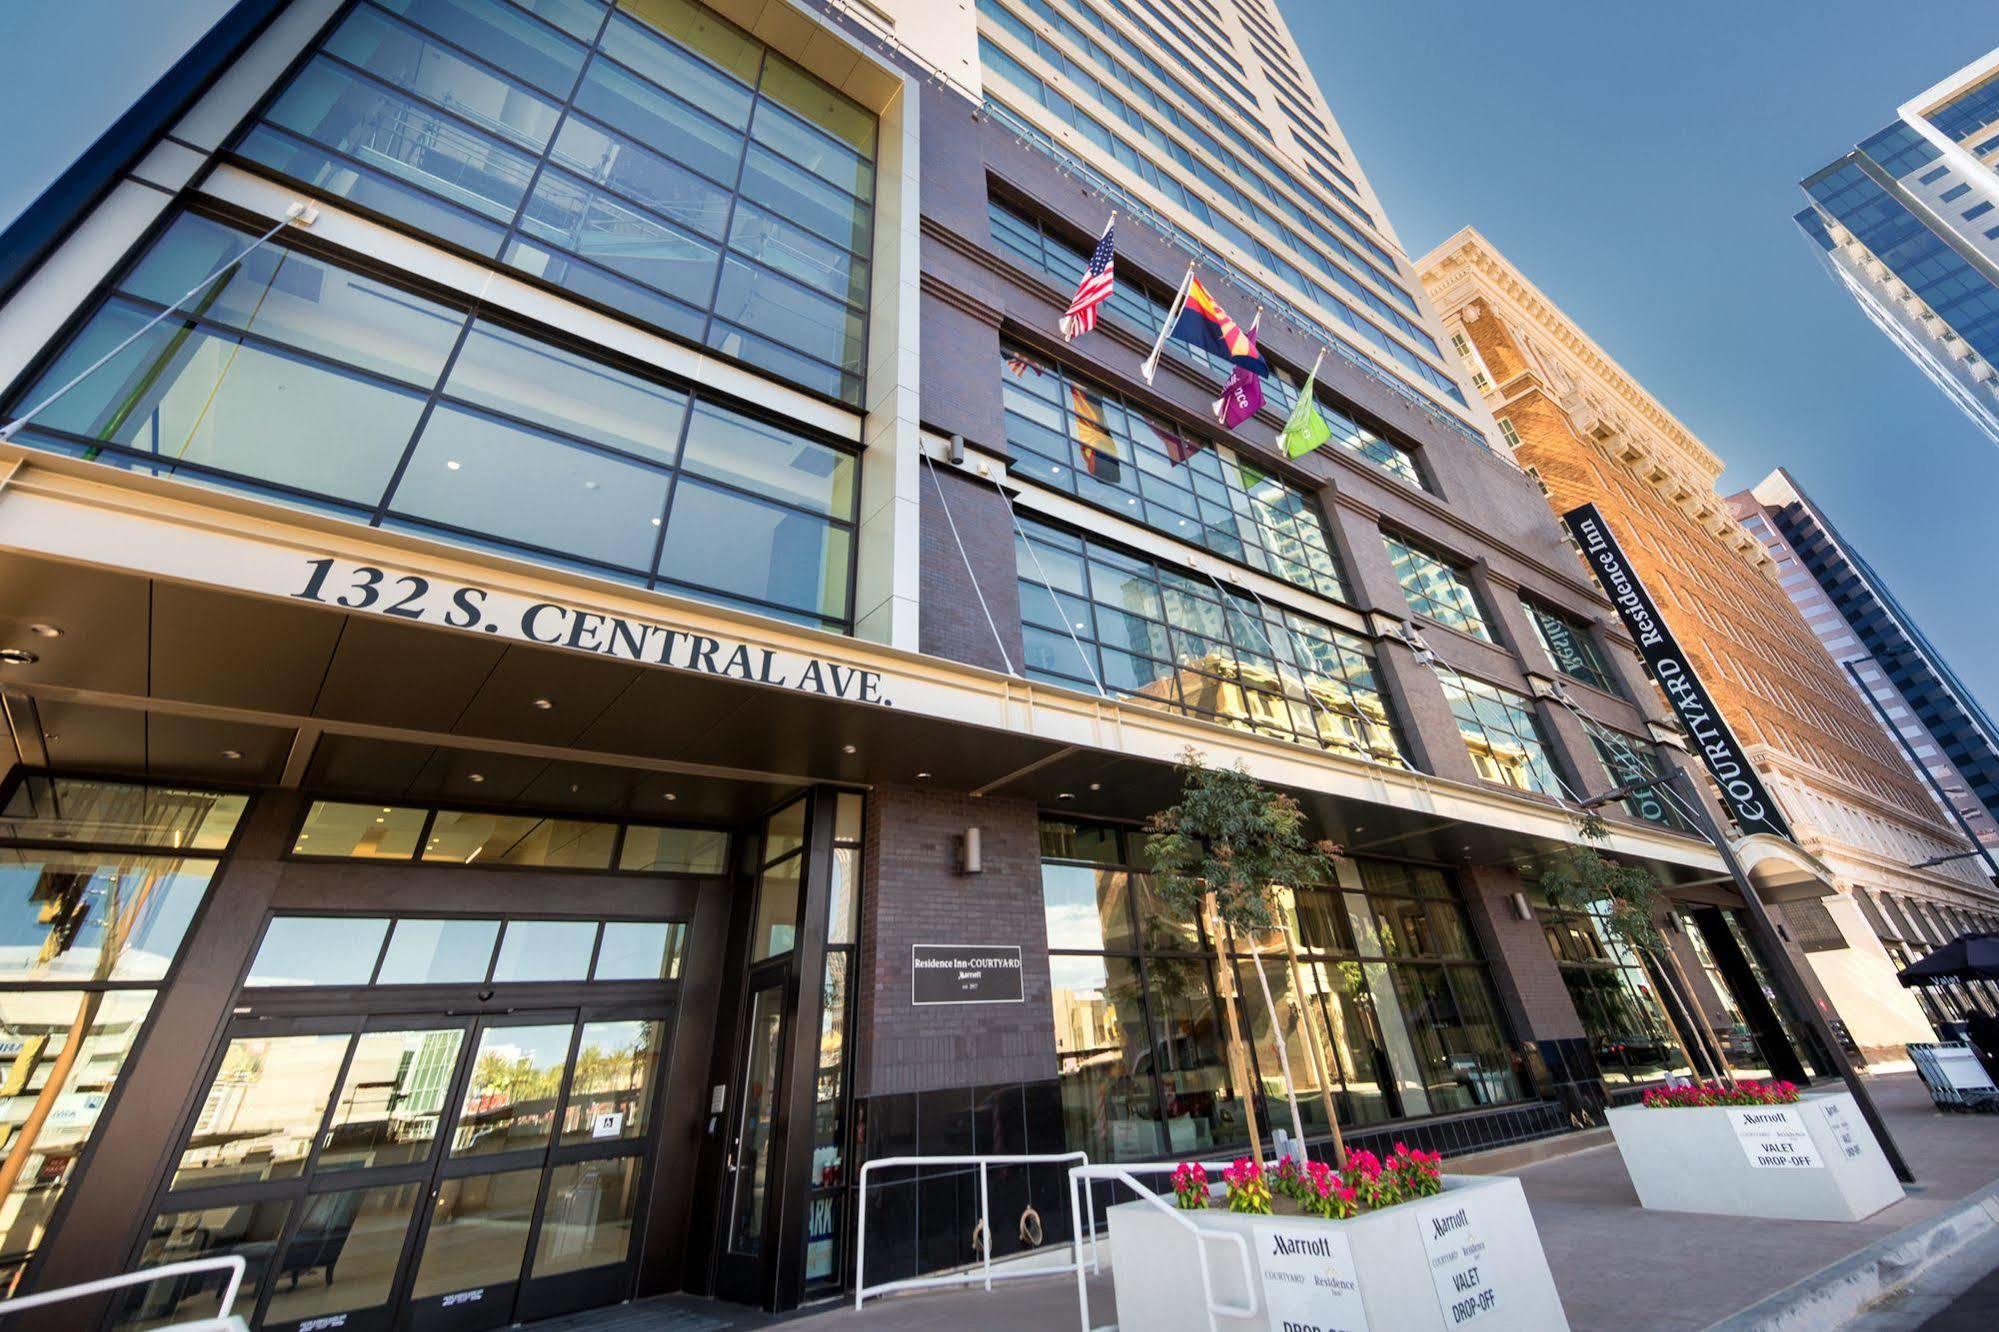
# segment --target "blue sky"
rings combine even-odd
[[[1794,182],[1888,120],[1896,104],[1999,43],[1999,17],[1989,0],[1931,0],[1904,6],[1842,0],[1763,4],[1693,0],[1670,5],[1422,0],[1284,0],[1285,13],[1412,257],[1467,223],[1477,226],[1730,465],[1723,484],[1740,489],[1785,464],[1861,548],[1985,702],[1999,706],[1999,632],[1991,609],[1999,448],[1985,442],[1832,285],[1788,219],[1801,203]],[[0,124],[31,128],[0,141],[0,219],[10,219],[226,6],[225,0],[70,0],[8,7],[9,49],[35,55],[13,63],[0,87]]]
[[[1466,225],[1478,228],[1728,464],[1724,492],[1743,489],[1783,464],[1863,553],[1983,702],[1999,706],[1999,623],[1995,623],[1993,575],[1999,564],[1999,453],[1839,292],[1789,218],[1804,202],[1794,183],[1890,120],[1897,105],[1999,43],[1999,10],[1988,0],[1677,3],[1459,3],[1454,0],[1281,0],[1286,18],[1412,258]]]

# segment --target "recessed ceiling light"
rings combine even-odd
[[[468,780],[473,783],[483,783],[485,779],[484,775],[480,773],[475,772],[468,774]]]
[[[375,824],[382,824],[386,822],[386,819],[382,816],[376,816],[374,820]]]
[[[24,649],[16,648],[5,648],[0,650],[0,664],[13,665],[32,665],[39,659],[36,653]]]
[[[51,733],[45,735],[45,742],[52,744],[61,740],[60,735]]]
[[[537,698],[532,701],[532,706],[537,710],[547,711],[552,709],[554,705],[551,699],[545,698]]]
[[[392,812],[392,807],[381,807],[381,812],[385,815]]]
[[[40,637],[48,639],[54,639],[62,637],[64,632],[60,627],[46,623],[34,623],[29,626],[30,632]]]
[[[842,745],[842,754],[852,755],[857,753],[857,746],[850,744]]]
[[[1101,790],[1101,783],[1097,782],[1093,782],[1089,784],[1089,789],[1092,791],[1097,791]]]
[[[241,759],[242,755],[241,751],[233,749],[225,749],[220,752],[220,756],[226,760],[232,761]]]
[[[461,470],[461,463],[455,459],[453,460],[447,460],[446,465],[449,470]]]
[[[678,797],[676,793],[672,792],[666,792],[663,796],[664,799],[668,801],[676,801]]]
[[[933,774],[928,771],[921,771],[915,774],[918,780],[927,780],[931,779]]]
[[[1058,799],[1064,801],[1072,801],[1076,798],[1072,792],[1062,792],[1058,794]]]

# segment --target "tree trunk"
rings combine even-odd
[[[1302,972],[1291,932],[1287,928],[1284,935],[1292,983],[1293,1007],[1299,1010],[1319,1079],[1331,1133],[1336,1167],[1344,1172],[1347,1164],[1346,1154],[1333,1087],[1333,1066],[1309,1017],[1303,1014],[1302,1003],[1303,990]]]
[[[1236,1002],[1236,985],[1214,896],[1211,892],[1205,899],[1204,908],[1209,921],[1210,937],[1215,941],[1218,987],[1223,997],[1228,1039],[1228,1058],[1232,1077],[1244,1106],[1252,1157],[1260,1171],[1265,1163],[1256,1118],[1256,1100],[1252,1091],[1251,1064],[1243,1037]]]
[[[1706,1036],[1713,1059],[1718,1063],[1721,1079],[1732,1088],[1736,1083],[1736,1078],[1719,1038],[1703,1009],[1683,967],[1670,944],[1662,944],[1660,950],[1665,956],[1672,972],[1676,978],[1687,1009],[1692,1014]]]

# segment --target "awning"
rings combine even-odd
[[[1899,972],[1898,978],[1904,986],[1924,986],[1956,981],[1999,980],[1999,934],[1967,934],[1957,938]]]

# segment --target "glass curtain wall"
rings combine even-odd
[[[1288,1123],[1278,1043],[1283,1040],[1307,1133],[1326,1131],[1328,1094],[1343,1125],[1464,1110],[1516,1100],[1523,1092],[1491,986],[1447,877],[1430,868],[1361,862],[1362,887],[1285,893],[1282,915],[1296,947],[1295,966],[1280,934],[1236,941],[1230,964],[1250,1059],[1248,1101],[1231,1074],[1212,946],[1202,928],[1167,915],[1145,866],[1142,835],[1109,827],[1048,821],[1042,827],[1044,903],[1052,953],[1053,1014],[1068,1144],[1106,1159],[1145,1159],[1153,1154],[1192,1155],[1231,1150],[1247,1140],[1250,1111]],[[1259,955],[1276,1011],[1274,1022],[1255,972]]]
[[[1578,913],[1556,910],[1537,889],[1529,894],[1606,1084],[1623,1085],[1659,1080],[1669,1074],[1687,1075],[1692,1071],[1688,1057],[1667,1018],[1662,995],[1651,970],[1641,957],[1608,927],[1604,908]]]
[[[1474,592],[1463,573],[1451,562],[1398,536],[1384,532],[1383,540],[1412,612],[1434,622],[1490,642],[1492,637]]]
[[[1594,725],[1587,728],[1591,742],[1613,787],[1648,782],[1663,775],[1665,770],[1661,761],[1645,742]],[[1693,823],[1661,786],[1635,791],[1621,802],[1622,808],[1633,817],[1678,831],[1694,832]]]
[[[46,1237],[52,1213],[76,1170],[207,891],[248,801],[241,794],[28,775],[13,788],[0,810],[0,1114],[0,1296],[11,1294]]]
[[[1240,460],[1234,452],[1137,410],[1119,396],[1017,347],[1003,344],[1001,372],[1007,443],[1023,456],[1015,475],[1071,494],[1125,518],[1337,601],[1349,598],[1315,497]]]
[[[1027,674],[1088,691],[1098,682],[1119,695],[1256,733],[1323,747],[1349,756],[1406,768],[1394,721],[1366,642],[1314,618],[1242,594],[1095,540],[1088,540],[1024,518],[1015,542]]]
[[[243,161],[541,279],[648,326],[713,349],[855,406],[862,402],[877,127],[875,115],[690,0],[570,0],[515,4],[500,0],[371,0],[353,5],[235,146]]]
[[[327,510],[356,521],[521,553],[543,562],[843,631],[849,626],[859,459],[848,449],[415,293],[275,241],[227,270],[192,307],[158,324],[43,413],[19,440],[70,455]],[[225,268],[255,235],[204,214],[181,213],[126,272],[46,369],[10,406],[35,402],[94,362],[207,275]],[[342,605],[363,607],[395,590],[329,589]]]
[[[1567,676],[1605,692],[1622,696],[1611,668],[1601,651],[1588,624],[1530,599],[1522,598],[1522,604],[1538,638],[1557,670]]]
[[[1560,799],[1563,789],[1551,757],[1548,743],[1527,697],[1453,671],[1444,671],[1438,678],[1480,778]]]

